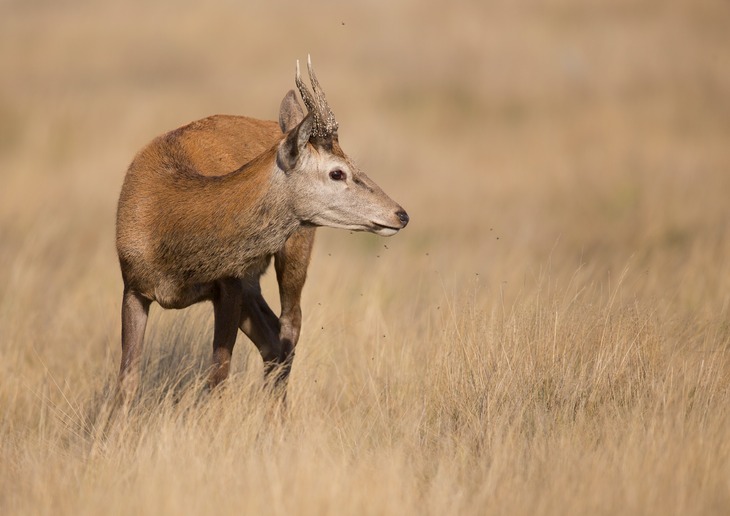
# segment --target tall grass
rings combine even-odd
[[[331,321],[319,316],[307,320],[311,346],[302,345],[292,380],[288,407],[263,386],[260,365],[247,342],[239,342],[237,371],[223,390],[210,393],[204,388],[209,335],[191,330],[201,345],[179,345],[189,328],[205,326],[206,317],[157,323],[144,372],[142,393],[127,412],[112,408],[112,375],[91,375],[66,385],[47,370],[42,381],[19,392],[13,403],[28,406],[32,414],[3,421],[4,507],[9,512],[70,513],[182,513],[249,511],[259,513],[551,513],[622,512],[705,513],[726,508],[728,468],[728,338],[717,333],[691,345],[667,336],[683,334],[685,322],[664,322],[650,308],[616,302],[625,284],[603,292],[595,286],[575,285],[572,290],[535,288],[506,307],[477,288],[472,298],[460,301],[445,293],[431,292],[442,305],[418,317],[405,318],[409,307],[374,296],[355,280],[367,293]],[[398,327],[386,329],[381,311],[394,312]],[[104,365],[109,373],[116,366],[109,358]]]

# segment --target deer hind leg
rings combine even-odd
[[[149,308],[151,301],[131,290],[125,289],[123,296],[122,309],[122,355],[118,383],[121,393],[126,396],[131,395],[137,389],[139,382],[139,363],[144,340],[144,336],[148,317]]]
[[[243,293],[240,284],[237,280],[223,280],[218,283],[217,291],[213,297],[214,315],[213,364],[209,379],[209,384],[212,389],[228,377],[232,352],[235,344],[240,316]]]
[[[279,337],[282,347],[283,368],[281,375],[281,380],[286,381],[291,369],[295,350],[300,334],[302,315],[300,301],[313,246],[315,233],[315,228],[300,228],[287,240],[283,249],[275,255],[275,263],[281,303],[281,315],[279,319]]]
[[[240,328],[254,344],[259,351],[264,362],[265,373],[267,377],[276,371],[282,360],[282,349],[279,337],[279,321],[261,294],[258,278],[250,277],[240,281],[243,291],[243,300],[241,308]]]

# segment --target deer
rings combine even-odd
[[[213,389],[227,378],[238,329],[248,336],[257,348],[264,363],[265,375],[286,386],[302,324],[300,300],[313,247],[315,228],[323,226],[392,236],[409,224],[409,214],[353,163],[339,145],[337,122],[308,57],[307,68],[312,90],[305,85],[296,62],[295,83],[308,113],[303,111],[291,89],[280,103],[278,123],[241,116],[217,115],[199,120],[159,136],[138,152],[128,167],[122,186],[117,209],[116,244],[123,283],[122,314],[122,353],[118,381],[121,394],[134,392],[139,386],[139,367],[150,306],[154,301],[165,309],[182,309],[201,302],[212,302],[214,318],[213,355],[207,384]],[[278,319],[261,294],[260,279],[274,258],[282,311]]]

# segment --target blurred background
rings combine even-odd
[[[307,2],[0,0],[0,464],[0,507],[14,513],[78,514],[124,507],[194,512],[214,498],[256,514],[278,499],[280,514],[290,514],[306,501],[310,513],[366,512],[483,514],[488,501],[495,513],[618,513],[725,512],[728,505],[730,343],[730,3],[725,0],[368,0]],[[232,396],[188,409],[170,401],[205,372],[210,356],[211,306],[176,312],[152,307],[142,380],[148,397],[117,436],[96,425],[119,364],[121,281],[114,244],[116,203],[126,168],[137,151],[155,136],[216,112],[276,120],[281,99],[294,85],[295,62],[310,55],[339,123],[342,148],[412,216],[407,228],[391,239],[324,229],[319,231],[303,301],[304,323],[290,387],[294,415],[263,441],[259,429],[267,417],[259,386],[260,357],[242,335],[234,355]],[[264,278],[266,299],[278,307],[274,277]],[[213,430],[231,441],[206,441]],[[237,407],[226,420],[225,402]]]
[[[121,285],[114,248],[114,215],[124,170],[137,150],[156,135],[202,117],[221,112],[276,120],[279,101],[293,85],[294,62],[310,53],[339,122],[342,147],[412,216],[408,229],[391,240],[321,230],[304,305],[326,295],[311,285],[333,272],[352,279],[366,269],[388,278],[413,278],[398,287],[408,291],[437,271],[444,288],[457,294],[473,286],[475,276],[490,291],[521,291],[526,278],[582,276],[600,282],[627,267],[636,275],[628,296],[695,313],[727,314],[730,135],[730,4],[717,0],[668,1],[638,0],[453,1],[249,2],[138,1],[112,2],[3,0],[0,10],[0,307],[11,324],[3,324],[0,340],[13,343],[35,334],[39,348],[52,345],[56,354],[73,353],[73,346],[58,346],[70,325],[98,340],[94,350],[116,353]],[[91,326],[80,319],[106,322]]]

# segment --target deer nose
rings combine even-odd
[[[408,215],[405,211],[401,209],[401,210],[397,211],[396,214],[402,224],[402,227],[404,227],[408,224],[409,220],[410,220]]]

